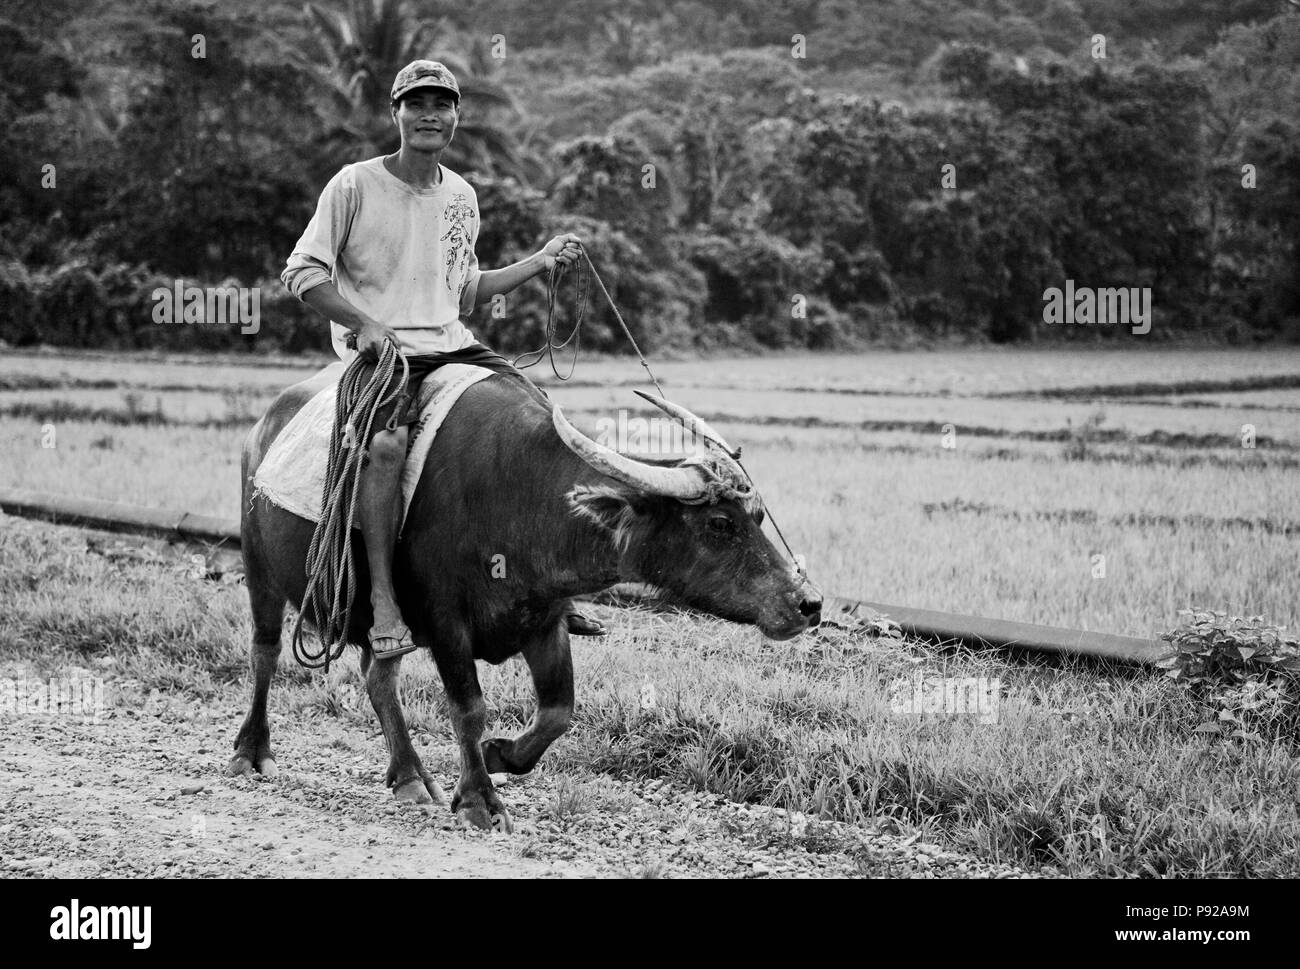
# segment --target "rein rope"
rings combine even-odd
[[[368,364],[358,355],[342,375],[336,394],[336,411],[322,499],[321,517],[313,533],[306,560],[307,585],[292,636],[293,656],[305,668],[329,670],[330,663],[340,657],[345,649],[357,582],[351,534],[371,430],[379,410],[396,400],[406,387],[409,370],[406,360],[396,345],[387,341],[368,379],[363,377]],[[309,620],[317,632],[320,648],[314,649],[303,641],[303,619]]]

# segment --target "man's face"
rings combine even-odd
[[[413,91],[403,97],[393,113],[394,120],[399,130],[403,145],[417,151],[440,152],[451,142],[458,120],[458,106],[456,97],[448,91],[432,88],[421,88]]]

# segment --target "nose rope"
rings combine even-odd
[[[586,264],[609,305],[616,319],[637,355],[641,364],[661,397],[668,399],[620,313],[584,246],[579,246]],[[564,268],[558,262],[553,266],[548,288],[548,300],[547,347],[542,348],[542,353],[553,345],[553,314],[555,295],[558,290],[558,276],[563,274]],[[770,510],[764,501],[765,517],[772,525],[791,559],[796,575],[806,578],[806,567],[801,557],[794,553]],[[580,308],[573,334],[555,349],[560,349],[576,336],[583,321],[581,306],[585,306],[585,275],[579,266],[579,277]],[[737,458],[732,458],[744,473],[749,484],[756,495],[761,495],[749,472]],[[577,348],[575,344],[574,362],[576,366]],[[556,376],[560,376],[557,369]]]

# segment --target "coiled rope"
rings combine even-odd
[[[339,658],[345,649],[357,582],[351,534],[371,430],[379,410],[396,400],[406,387],[410,367],[395,343],[387,341],[369,377],[364,376],[369,365],[358,355],[344,372],[337,389],[334,425],[322,498],[321,517],[313,533],[306,560],[307,585],[292,636],[293,657],[305,668],[329,670],[330,663]],[[320,644],[316,649],[303,641],[303,620],[311,621]]]
[[[544,356],[548,357],[555,376],[563,382],[572,377],[580,351],[580,335],[585,319],[588,296],[588,271],[595,280],[644,369],[661,397],[666,396],[589,256],[585,247],[580,247],[587,268],[580,263],[577,267],[577,306],[573,328],[562,343],[555,343],[555,309],[561,280],[568,268],[557,260],[549,270],[547,292],[547,316],[544,345],[538,349],[522,354],[511,363],[521,370],[537,365]],[[573,356],[568,375],[561,374],[555,362],[555,351],[565,349],[571,341],[574,342]],[[527,363],[519,364],[527,357],[536,357]]]
[[[555,342],[556,325],[555,312],[560,282],[567,268],[557,260],[549,270],[547,286],[547,313],[544,344],[536,350],[522,353],[512,361],[512,365],[522,371],[539,363],[544,357],[548,359],[554,374],[560,381],[566,381],[572,377],[579,356],[581,330],[585,320],[588,297],[588,277],[580,265],[577,280],[578,293],[574,324],[569,335],[560,343]],[[568,374],[561,374],[556,363],[555,353],[565,349],[571,341],[575,344]],[[528,358],[534,358],[525,363],[520,362]]]

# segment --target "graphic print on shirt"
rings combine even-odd
[[[470,231],[475,212],[467,196],[458,192],[448,201],[444,214],[445,229],[441,239],[446,245],[445,281],[449,292],[459,294],[463,287],[472,249]]]

